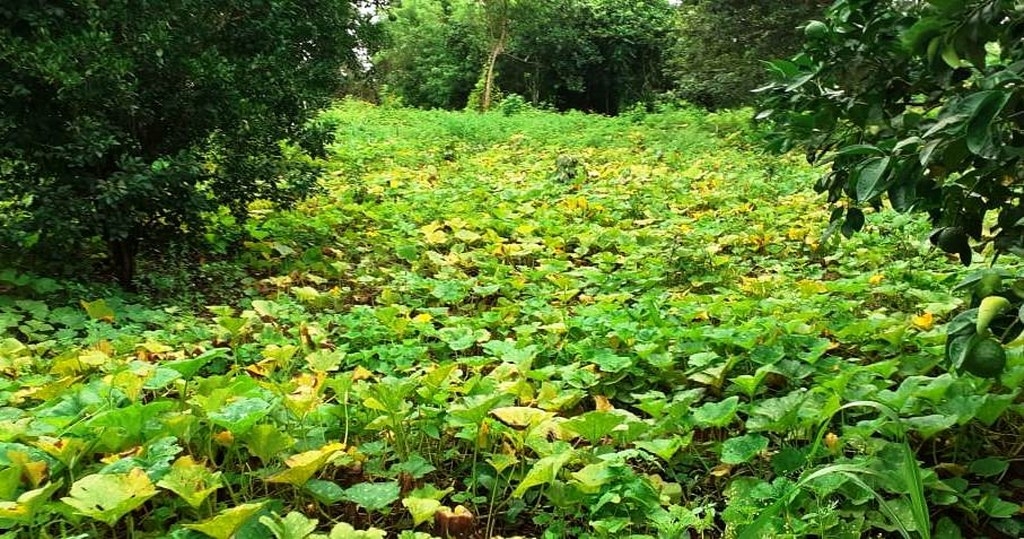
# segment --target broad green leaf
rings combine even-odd
[[[865,160],[855,172],[857,200],[861,202],[868,202],[884,192],[887,188],[887,173],[890,161],[890,157],[875,157]]]
[[[330,505],[341,501],[345,499],[344,489],[336,483],[330,481],[315,479],[310,479],[304,484],[303,488],[310,492],[319,502]]]
[[[178,495],[194,508],[198,508],[207,497],[218,489],[222,485],[221,478],[221,472],[212,472],[205,466],[195,462],[191,456],[186,455],[176,460],[168,473],[156,485],[171,491]]]
[[[992,144],[993,123],[1010,98],[1011,93],[1000,90],[988,90],[972,95],[964,103],[969,103],[966,108],[970,115],[967,125],[967,147],[973,154],[980,154]]]
[[[316,519],[311,519],[300,513],[295,511],[291,511],[284,518],[276,514],[260,516],[259,522],[269,529],[276,539],[304,539],[316,530],[318,522]]]
[[[230,353],[230,349],[226,348],[213,348],[202,353],[194,358],[163,363],[162,366],[179,372],[184,379],[189,380],[193,378],[198,372],[202,368],[214,360],[226,356]]]
[[[21,342],[16,339],[8,337],[0,341],[0,357],[13,358],[32,354],[31,350]]]
[[[240,397],[232,400],[218,410],[207,414],[213,423],[229,431],[236,436],[242,435],[249,431],[254,425],[269,414],[272,404],[263,399],[251,397]]]
[[[509,467],[518,463],[519,459],[514,455],[503,453],[495,453],[485,459],[495,470],[499,474]]]
[[[604,411],[594,410],[573,418],[565,422],[562,426],[574,432],[593,444],[595,444],[610,433],[617,427],[625,423],[625,417],[610,411]]]
[[[723,443],[721,453],[721,459],[723,463],[735,465],[746,463],[752,459],[767,448],[769,440],[760,434],[749,434],[729,439]]]
[[[739,406],[739,397],[733,396],[719,402],[709,402],[693,411],[693,416],[696,422],[701,425],[719,427],[727,425],[734,419]]]
[[[969,467],[970,472],[981,477],[993,477],[1002,475],[1009,468],[1009,464],[1006,460],[995,458],[983,458],[972,462]]]
[[[291,290],[299,301],[305,303],[315,303],[321,298],[321,294],[317,289],[307,286],[303,286],[299,287],[293,287]]]
[[[616,354],[609,350],[602,349],[597,351],[590,360],[592,363],[596,364],[601,371],[609,373],[618,373],[632,366],[635,362],[630,357],[622,356]]]
[[[13,500],[17,492],[21,486],[22,478],[22,467],[15,465],[0,471],[0,500]]]
[[[265,464],[270,463],[273,459],[280,458],[282,454],[294,445],[295,440],[282,429],[273,424],[261,424],[253,427],[244,437],[244,442],[251,453],[256,456]]]
[[[450,349],[457,352],[465,350],[473,346],[477,341],[478,334],[471,328],[463,326],[447,327],[441,328],[438,332],[438,337],[447,344]]]
[[[557,478],[557,474],[573,454],[570,450],[545,457],[537,461],[513,492],[512,497],[522,497],[529,488],[550,483]]]
[[[414,479],[420,479],[438,469],[432,465],[422,456],[418,454],[412,454],[406,461],[398,463],[391,467],[392,473],[407,473]]]
[[[985,497],[980,505],[984,512],[989,516],[993,518],[1001,519],[1014,517],[1020,513],[1021,507],[1019,503],[1008,502],[993,495],[990,495]]]
[[[606,461],[594,464],[590,464],[578,471],[571,474],[571,476],[577,483],[583,492],[590,494],[595,494],[600,492],[602,486],[613,480],[622,473],[621,467]]]
[[[75,509],[76,513],[114,526],[121,517],[139,507],[158,492],[146,474],[142,469],[137,468],[126,474],[95,474],[86,476],[73,483],[68,496],[61,499],[63,502]]]
[[[689,432],[683,437],[676,436],[645,441],[634,441],[634,446],[657,456],[668,462],[681,448],[688,446],[691,442],[693,437],[693,432]]]
[[[930,438],[941,432],[947,430],[957,423],[957,418],[938,414],[929,415],[902,419],[904,423],[909,429],[916,431],[926,439]]]
[[[244,524],[261,510],[266,502],[243,504],[220,511],[217,515],[196,524],[185,524],[185,528],[197,531],[215,539],[230,539]]]
[[[400,485],[396,482],[385,482],[375,483],[363,482],[346,489],[345,493],[346,499],[362,507],[370,512],[380,511],[388,507],[400,498]]]

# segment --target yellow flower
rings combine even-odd
[[[925,312],[924,314],[912,317],[912,322],[913,326],[921,330],[926,331],[931,329],[934,325],[934,318],[931,312]]]

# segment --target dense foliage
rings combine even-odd
[[[494,86],[502,92],[518,94],[534,104],[547,103],[557,107],[612,113],[641,101],[650,101],[654,94],[665,89],[660,71],[674,20],[674,11],[665,0],[560,0],[554,1],[520,0],[466,1],[405,0],[391,9],[383,27],[390,43],[376,57],[377,75],[386,86],[386,92],[411,106],[448,108],[479,107],[485,99],[482,95],[493,57]]]
[[[177,283],[195,300],[165,307],[136,297],[0,270],[0,526],[12,536],[53,537],[376,538],[487,537],[676,539],[680,537],[1020,537],[1024,528],[1020,455],[1022,356],[1017,346],[999,380],[943,372],[943,325],[962,302],[947,290],[965,272],[920,241],[926,222],[886,212],[868,214],[863,233],[844,243],[818,245],[829,214],[809,188],[816,173],[797,156],[771,157],[752,150],[745,115],[684,110],[610,118],[533,112],[474,114],[377,108],[343,102],[322,120],[340,127],[329,157],[326,192],[289,211],[259,211],[237,228],[245,243],[235,260],[204,266],[200,278]]]
[[[799,50],[803,40],[802,26],[809,20],[819,17],[829,2],[820,0],[773,0],[752,2],[748,0],[698,0],[682,2],[671,48],[665,55],[665,67],[673,93],[684,100],[713,109],[752,104],[754,100],[753,90],[769,81],[764,61],[790,57]]]
[[[827,18],[807,25],[808,43],[803,53],[791,60],[772,63],[781,80],[765,89],[769,97],[765,117],[776,118],[782,128],[774,140],[778,149],[805,147],[809,161],[829,164],[829,171],[817,184],[834,205],[833,227],[848,235],[862,228],[865,207],[880,208],[885,200],[898,211],[926,211],[933,221],[932,243],[969,265],[976,256],[970,238],[994,258],[1004,252],[1024,254],[1024,167],[1021,160],[1024,131],[1024,4],[1010,0],[934,0],[927,2],[879,2],[864,0],[841,0],[828,9]],[[999,373],[1006,357],[998,342],[1008,343],[1020,334],[1024,323],[1016,316],[1024,298],[1021,283],[1006,281],[1007,273],[978,274],[962,286],[973,293],[972,309],[951,326],[948,358],[953,368]]]
[[[225,209],[240,218],[252,200],[289,201],[308,192],[315,183],[315,167],[300,151],[322,148],[322,132],[309,131],[306,122],[340,84],[342,66],[355,64],[351,24],[355,17],[351,2],[339,0],[197,1],[138,2],[132,1],[56,3],[15,0],[0,5],[0,217],[6,224],[0,245],[7,260],[26,250],[61,261],[80,256],[94,240],[105,244],[122,283],[131,284],[137,251],[157,247],[182,237],[203,237],[202,215]]]

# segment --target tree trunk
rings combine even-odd
[[[107,240],[108,252],[112,268],[119,283],[125,290],[134,290],[134,279],[136,268],[136,258],[138,242],[135,238],[130,238],[121,240]]]
[[[494,71],[496,62],[498,57],[504,50],[507,33],[507,31],[504,27],[500,36],[491,51],[488,61],[485,73],[485,82],[481,104],[482,111],[485,112],[489,110],[491,105],[494,79]]]

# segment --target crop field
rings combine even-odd
[[[949,372],[945,365],[946,322],[969,301],[967,291],[950,291],[993,257],[979,252],[973,270],[929,245],[923,219],[886,210],[868,213],[865,229],[846,240],[838,230],[826,237],[830,208],[812,187],[820,174],[799,155],[765,155],[748,111],[712,114],[687,108],[606,117],[512,109],[484,114],[406,110],[344,100],[321,118],[336,130],[321,193],[287,212],[258,201],[248,222],[213,214],[207,238],[221,253],[206,260],[148,259],[139,293],[4,271],[0,280],[0,537],[237,538],[556,538],[1024,537],[1024,362],[1019,346],[1009,346],[1007,370],[996,380]]]

